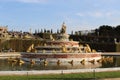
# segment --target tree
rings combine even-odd
[[[57,30],[57,33],[59,33],[59,30]]]
[[[108,25],[103,25],[99,27],[99,35],[104,36],[110,36],[115,34],[113,33],[114,31],[113,27]]]
[[[97,29],[95,29],[95,35],[98,36],[99,36],[99,30]]]
[[[53,33],[53,30],[51,28],[51,33]]]
[[[117,36],[120,36],[120,25],[117,25],[115,29],[115,32]]]
[[[41,29],[41,33],[43,33],[43,29]]]
[[[44,29],[44,33],[46,33],[46,29]]]
[[[71,31],[71,35],[73,35],[73,31]]]
[[[37,30],[35,30],[35,34],[37,34]]]

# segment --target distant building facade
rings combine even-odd
[[[7,31],[8,33],[8,29],[7,26],[0,26],[0,38],[4,38],[2,37],[6,38],[8,35]]]
[[[0,26],[0,33],[4,33],[8,31],[8,30],[7,26]]]

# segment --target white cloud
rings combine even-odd
[[[75,14],[81,17],[86,16],[82,13],[77,13]]]
[[[94,17],[99,18],[104,16],[102,12],[88,12],[88,16],[90,16]]]
[[[17,1],[27,3],[43,3],[47,1],[48,0],[15,0]]]
[[[1,3],[1,1],[4,2],[16,2],[29,3],[45,3],[49,0],[0,0]]]
[[[120,13],[120,12],[116,11],[110,11],[112,12],[108,11],[109,12],[105,11],[95,11],[91,12],[84,12],[76,13],[77,16],[84,17],[89,17],[100,18],[107,17],[111,17],[119,13]]]

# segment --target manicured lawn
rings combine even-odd
[[[81,73],[77,74],[79,73],[75,74],[76,73],[70,74],[58,74],[54,75],[56,74],[44,75],[26,75],[28,74],[21,76],[15,76],[17,75],[9,76],[0,76],[0,80],[84,80],[88,79],[86,80],[97,78],[95,79],[108,78],[116,78],[120,77],[120,71],[116,72],[105,72],[93,73],[95,72],[87,73]]]

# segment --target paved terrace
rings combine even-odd
[[[101,53],[102,55],[103,56],[120,56],[120,52],[105,52]]]
[[[0,52],[0,58],[4,58],[13,57],[21,57],[21,56],[20,52]]]
[[[0,57],[4,57],[17,56],[21,56],[21,53],[23,54],[27,52],[1,52],[0,53]],[[101,53],[102,55],[103,56],[120,56],[120,52],[105,52]]]
[[[82,73],[89,72],[93,73],[98,72],[113,71],[120,71],[120,67],[115,67],[117,68],[100,68],[86,69],[77,69],[63,70],[39,70],[25,71],[0,71],[0,75],[2,76],[3,75],[34,75],[47,74],[63,74],[76,73]]]

